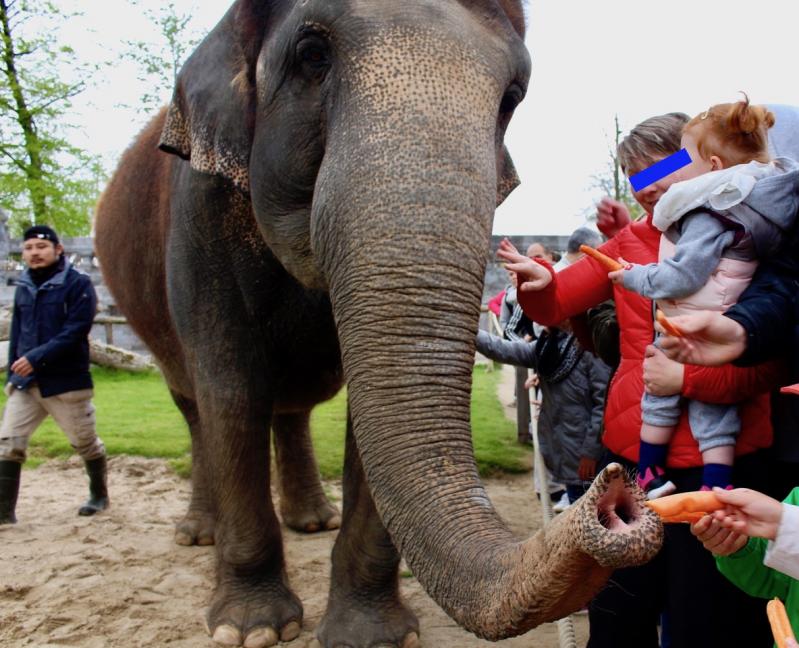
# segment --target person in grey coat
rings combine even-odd
[[[487,357],[502,363],[531,368],[538,374],[542,393],[542,403],[538,425],[540,448],[545,463],[556,481],[566,485],[568,498],[571,504],[582,495],[586,484],[595,478],[597,462],[602,453],[600,437],[606,391],[611,371],[602,361],[581,348],[573,335],[561,329],[550,328],[545,330],[535,343],[505,340],[481,330],[476,337],[477,350]]]

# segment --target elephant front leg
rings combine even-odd
[[[269,431],[264,422],[272,418],[264,403],[268,402],[266,395],[249,393],[246,380],[238,384],[240,391],[228,392],[229,398],[219,397],[212,388],[198,395],[203,433],[205,468],[216,511],[217,584],[207,614],[207,628],[214,640],[223,645],[259,648],[295,638],[300,634],[303,613],[300,601],[290,589],[284,563],[284,554],[279,523],[271,501],[269,478]]]
[[[309,428],[310,410],[296,413],[274,415],[272,427],[275,436],[274,441],[279,480],[280,508],[281,517],[288,527],[298,531],[313,532],[338,528],[342,522],[338,509],[328,500],[323,490],[313,449]]]
[[[173,399],[181,412],[189,427],[191,438],[192,471],[191,475],[192,489],[191,500],[185,516],[176,524],[175,535],[175,542],[180,545],[188,546],[193,545],[212,545],[214,541],[214,515],[208,490],[202,448],[202,438],[199,414],[195,400],[184,396],[174,391],[170,390]]]
[[[316,632],[316,640],[311,644],[325,648],[344,646],[355,648],[368,648],[374,646],[391,646],[399,648],[419,648],[419,627],[417,617],[404,605],[399,592],[398,568],[400,557],[379,517],[366,481],[352,430],[351,421],[348,416],[344,477],[343,523],[333,550],[330,593],[326,612]]]

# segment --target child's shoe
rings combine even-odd
[[[643,477],[639,474],[636,479],[639,486],[646,494],[648,500],[656,499],[673,493],[677,490],[674,483],[665,477],[665,471],[657,465],[652,467],[647,467],[644,473]]]
[[[571,505],[570,501],[566,492],[564,492],[559,501],[553,505],[552,509],[554,513],[561,513],[565,511]]]

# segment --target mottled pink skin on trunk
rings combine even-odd
[[[600,591],[616,568],[644,564],[653,558],[662,547],[663,527],[658,516],[645,506],[645,497],[634,481],[619,464],[610,464],[597,478],[587,493],[576,503],[529,539],[520,543],[505,558],[507,571],[511,575],[505,596],[486,596],[479,603],[460,614],[458,610],[448,611],[466,628],[485,639],[498,640],[524,633],[541,624],[562,618],[582,608]]]

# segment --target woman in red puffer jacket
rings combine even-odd
[[[735,485],[768,490],[768,465],[764,450],[772,443],[768,391],[779,382],[780,369],[775,363],[746,368],[729,365],[713,368],[674,363],[653,347],[653,302],[610,282],[607,269],[591,258],[584,258],[555,275],[550,266],[518,255],[509,242],[502,242],[500,254],[519,275],[518,301],[532,320],[551,326],[614,297],[620,333],[621,361],[609,387],[602,441],[608,452],[607,461],[619,461],[633,471],[637,464],[641,422],[640,401],[644,390],[645,368],[650,390],[664,395],[676,393],[705,402],[740,403],[742,429],[736,445]],[[590,636],[587,648],[656,648],[659,644],[657,628],[662,612],[669,625],[663,632],[670,638],[672,648],[693,648],[697,646],[769,645],[769,628],[760,604],[729,584],[716,570],[715,563],[691,535],[687,525],[667,525],[663,551],[648,565],[616,571],[589,608]],[[630,176],[677,151],[686,116],[677,112],[650,119],[635,127],[619,147],[619,157],[626,174]],[[674,180],[673,174],[633,194],[649,215],[645,220],[629,224],[599,249],[606,255],[639,264],[657,263],[660,233],[650,222],[654,205]],[[671,478],[680,491],[697,490],[701,487],[702,461],[684,412],[670,445],[667,463]],[[748,619],[747,624],[729,624],[731,618]]]

